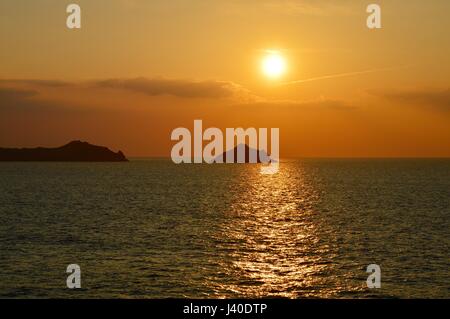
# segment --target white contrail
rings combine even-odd
[[[395,67],[383,68],[375,69],[360,71],[343,73],[328,75],[311,78],[301,80],[297,80],[288,82],[281,83],[280,85],[285,85],[298,84],[315,81],[320,80],[331,79],[345,77],[360,75],[365,74],[377,72],[392,70],[407,67],[405,66],[401,67]]]

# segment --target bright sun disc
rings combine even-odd
[[[262,66],[263,71],[268,77],[275,78],[280,76],[285,72],[286,64],[284,59],[280,54],[276,53],[271,53],[268,55],[263,59]]]

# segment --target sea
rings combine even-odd
[[[278,174],[261,174],[261,164],[174,164],[168,159],[133,159],[127,163],[0,163],[0,298],[450,298],[450,159],[294,159],[281,161]],[[80,266],[81,289],[67,288],[67,267],[72,264]],[[367,284],[373,274],[369,265],[378,265],[380,289]]]

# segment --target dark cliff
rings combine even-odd
[[[124,162],[128,161],[124,154],[120,151],[116,153],[105,147],[92,145],[86,142],[76,141],[72,141],[66,145],[56,148],[45,148],[41,147],[35,148],[0,148],[0,161],[57,161],[90,162]]]

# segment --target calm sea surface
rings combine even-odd
[[[261,175],[259,164],[221,165],[176,165],[168,160],[135,160],[128,163],[0,163],[0,297],[76,297],[99,298],[108,297],[141,298],[192,297],[204,298],[223,297],[282,297],[295,298],[318,297],[354,298],[383,297],[427,297],[450,298],[450,160],[301,160],[283,161],[277,175]],[[81,266],[82,290],[66,289],[66,266],[73,263]],[[368,289],[366,268],[370,263],[381,266],[381,289]]]

